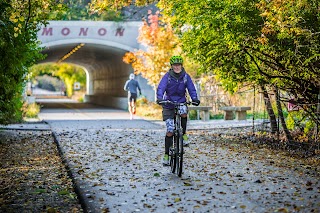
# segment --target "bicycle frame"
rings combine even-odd
[[[166,101],[163,103],[169,103],[174,105],[174,111],[175,115],[174,120],[173,144],[171,148],[169,150],[169,159],[171,168],[171,172],[174,173],[177,171],[177,174],[180,178],[182,174],[183,158],[184,151],[183,150],[183,139],[182,134],[183,136],[183,131],[181,125],[181,116],[178,111],[179,111],[179,107],[185,105],[190,104],[189,102],[185,103],[175,103],[170,101]]]

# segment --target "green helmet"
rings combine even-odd
[[[180,56],[172,56],[170,59],[170,63],[171,65],[176,64],[183,64],[183,58]]]

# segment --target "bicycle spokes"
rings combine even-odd
[[[176,158],[177,160],[176,155],[176,153],[174,148],[172,148],[174,147],[170,148],[169,154],[169,158],[171,170],[172,173],[175,173],[176,167]]]
[[[180,178],[182,174],[183,158],[183,141],[182,134],[179,134],[177,145],[176,164],[177,162],[177,173]]]

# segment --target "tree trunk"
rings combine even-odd
[[[277,124],[276,116],[275,115],[274,111],[272,107],[271,101],[268,93],[264,85],[260,85],[260,87],[262,91],[264,97],[264,101],[267,112],[269,116],[270,123],[271,129],[271,133],[274,134],[278,131]]]
[[[286,137],[287,141],[290,142],[292,141],[292,138],[290,133],[286,125],[285,119],[283,113],[281,105],[280,97],[278,88],[276,87],[275,86],[274,91],[276,99],[276,103],[279,117],[282,127]]]

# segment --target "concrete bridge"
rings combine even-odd
[[[125,109],[127,108],[127,94],[123,89],[124,83],[128,78],[129,74],[133,72],[131,66],[123,62],[122,58],[126,52],[142,48],[137,41],[139,27],[141,26],[142,22],[120,22],[98,21],[50,21],[49,25],[42,27],[38,34],[38,38],[41,42],[41,46],[44,47],[43,53],[47,55],[46,59],[38,63],[53,63],[57,62],[74,64],[82,67],[85,71],[87,76],[87,80],[85,101],[110,107]],[[136,77],[142,88],[142,92],[150,100],[154,100],[154,91],[140,75]]]

